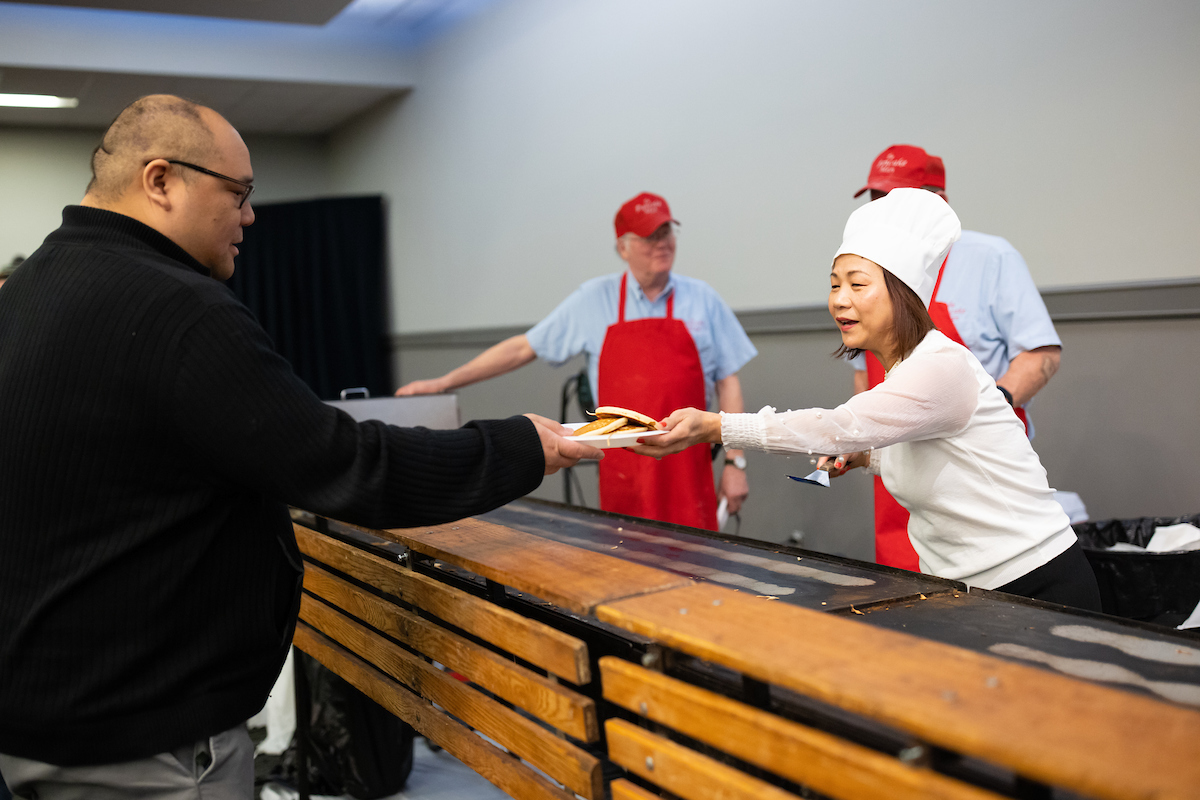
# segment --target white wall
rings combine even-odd
[[[102,134],[99,130],[40,129],[9,127],[0,129],[0,233],[0,263],[7,263],[15,253],[28,256],[60,222],[62,206],[80,202],[90,177],[90,157]],[[251,152],[257,189],[252,204],[327,197],[332,187],[328,149],[323,140],[317,138],[249,136],[245,138]]]
[[[890,143],[916,143],[945,158],[951,200],[967,227],[1007,236],[1023,253],[1042,287],[1197,275],[1200,227],[1200,3],[1114,0],[1009,1],[992,3],[781,0],[610,0],[603,2],[508,0],[427,48],[414,62],[414,91],[405,99],[366,115],[334,137],[334,186],[344,192],[384,192],[391,197],[393,329],[408,332],[534,323],[585,278],[620,267],[612,248],[611,218],[620,203],[643,189],[664,193],[682,224],[677,269],[712,282],[736,310],[823,302],[828,261],[874,156]]]
[[[16,253],[27,257],[61,221],[62,206],[80,201],[90,177],[89,158],[99,140],[99,131],[68,131],[37,129],[0,128],[0,262],[7,263]]]

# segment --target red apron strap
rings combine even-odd
[[[930,304],[936,300],[944,273],[945,266],[948,261],[949,251],[948,251],[939,270],[939,274],[936,282],[934,291],[931,297]]]
[[[618,323],[623,323],[625,320],[626,294],[628,273],[627,272],[622,275],[620,284],[619,301],[619,306]]]
[[[674,294],[672,290],[668,297],[666,307],[666,318],[671,319],[673,318],[673,306]]]

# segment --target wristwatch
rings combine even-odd
[[[725,465],[734,467],[740,470],[745,471],[747,463],[744,456],[737,456],[731,458],[727,456],[725,460]]]

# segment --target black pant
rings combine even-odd
[[[1102,610],[1098,585],[1093,571],[1077,540],[1070,548],[1044,565],[997,589],[1003,592],[1040,600],[1098,612]]]

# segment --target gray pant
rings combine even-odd
[[[16,798],[27,800],[186,800],[252,800],[254,793],[254,746],[244,724],[227,731],[172,751],[135,761],[97,766],[62,767],[38,761],[0,754],[0,773]]]

